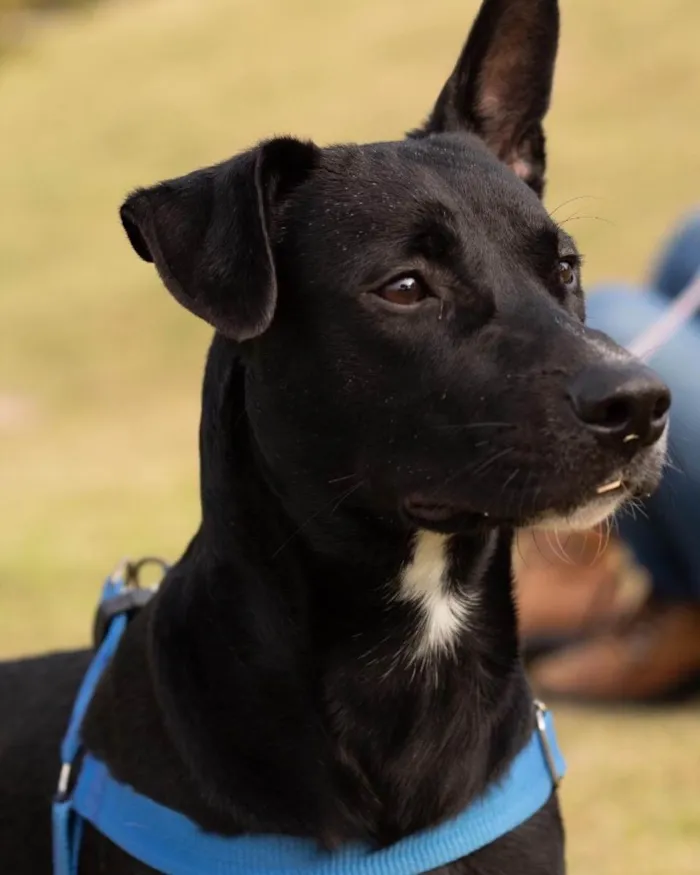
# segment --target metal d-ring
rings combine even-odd
[[[125,586],[141,588],[140,575],[143,568],[149,565],[157,565],[162,571],[164,577],[169,567],[165,561],[159,557],[151,556],[145,556],[135,561],[127,560],[122,564],[121,571]]]

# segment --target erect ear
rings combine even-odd
[[[549,106],[559,33],[559,14],[557,0],[484,0],[476,20],[455,68],[445,85],[429,118],[423,127],[411,133],[414,138],[434,133],[467,131],[477,134],[501,160],[541,196],[544,186],[545,164],[545,140],[542,122]]]
[[[231,339],[242,341],[261,335],[272,321],[277,299],[277,281],[270,234],[276,211],[293,188],[307,178],[317,164],[319,151],[314,145],[289,138],[277,138],[221,164],[135,192],[127,198],[120,211],[121,219],[133,248],[143,260],[154,263],[166,287],[181,304]]]

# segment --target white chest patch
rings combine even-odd
[[[419,609],[420,623],[415,641],[413,658],[424,659],[436,656],[443,652],[453,652],[460,633],[467,625],[470,613],[475,606],[476,596],[457,592],[449,584],[448,540],[447,536],[421,530],[417,535],[413,557],[401,573],[398,598],[403,601],[413,602]]]

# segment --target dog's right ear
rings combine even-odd
[[[237,341],[247,340],[262,334],[272,321],[277,299],[277,282],[270,235],[274,213],[293,188],[307,178],[318,163],[319,151],[313,144],[290,138],[276,138],[228,161],[152,187],[138,190],[128,197],[120,211],[121,220],[133,248],[143,260],[154,263],[166,287],[181,304],[225,335]]]
[[[542,123],[549,106],[559,33],[559,12],[557,0],[482,0],[482,5],[456,66],[445,84],[429,117],[423,126],[410,134],[415,138],[435,133],[468,132],[478,135],[491,150],[541,197],[544,186],[545,166],[545,138]]]

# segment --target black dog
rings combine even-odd
[[[217,833],[272,832],[312,837],[329,848],[355,839],[382,846],[458,813],[503,773],[533,731],[532,699],[519,661],[510,559],[513,529],[525,525],[589,525],[606,516],[631,494],[650,490],[660,474],[669,392],[652,374],[604,336],[585,327],[577,250],[540,203],[546,164],[542,120],[548,106],[558,35],[556,0],[485,0],[464,51],[427,122],[400,142],[321,148],[289,138],[273,139],[234,159],[131,195],[121,216],[134,250],[155,265],[173,296],[216,328],[204,379],[201,436],[202,526],[152,602],[133,620],[89,710],[84,739],[118,779]],[[0,671],[0,869],[9,875],[50,873],[49,807],[59,769],[58,744],[90,655],[81,651],[7,664]],[[454,873],[562,873],[563,837],[555,793],[539,813],[505,837],[440,871]],[[92,831],[84,840],[81,873],[143,873],[148,871]]]

